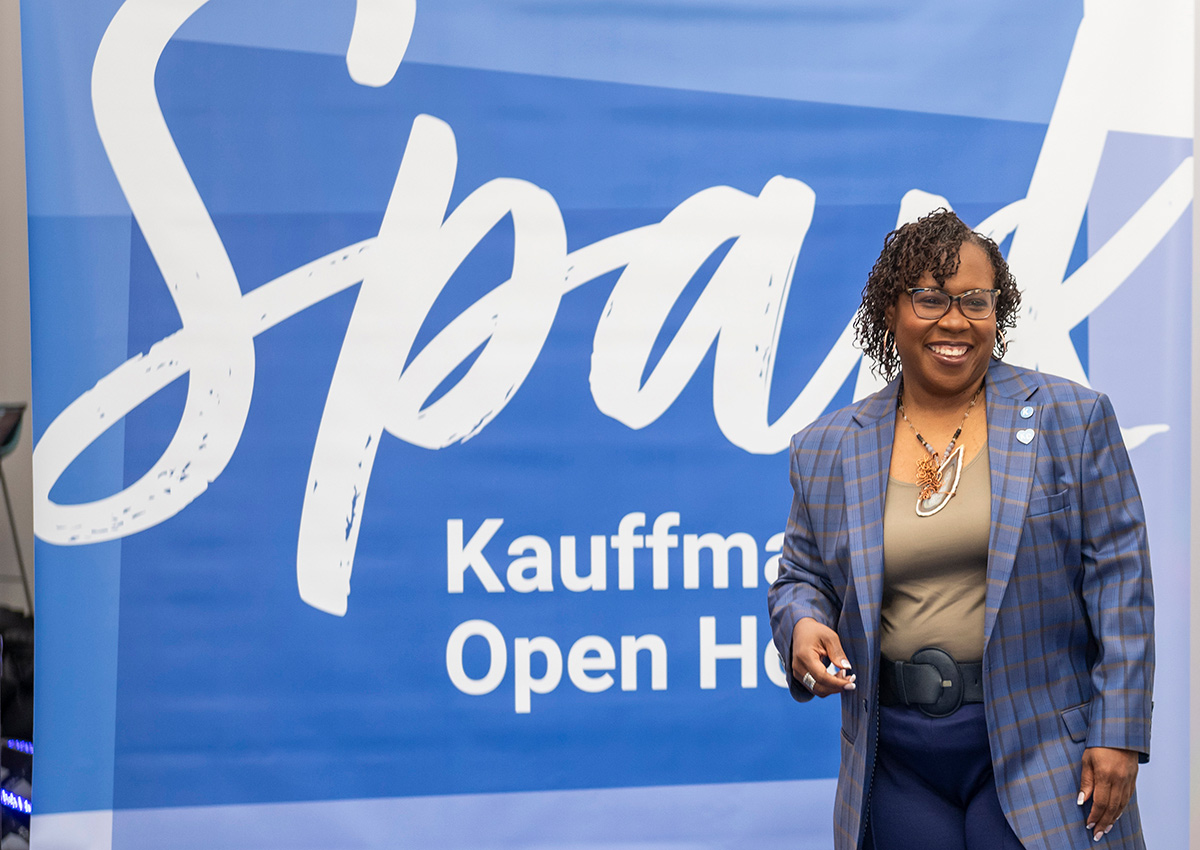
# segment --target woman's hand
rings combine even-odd
[[[855,677],[851,672],[851,666],[841,646],[839,638],[835,631],[812,618],[806,617],[797,622],[793,630],[791,666],[793,676],[819,697],[855,689]],[[809,673],[814,681],[811,685],[803,679]]]
[[[1122,814],[1132,795],[1138,770],[1138,753],[1131,750],[1101,747],[1091,747],[1084,750],[1081,785],[1077,802],[1081,806],[1091,797],[1092,806],[1088,819],[1087,828],[1092,829],[1096,840],[1109,831],[1117,818]]]

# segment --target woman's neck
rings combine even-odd
[[[941,394],[931,393],[915,384],[911,385],[902,381],[901,388],[901,400],[909,412],[915,412],[933,417],[959,416],[980,390],[984,381],[983,375],[979,379],[960,392],[952,394]]]

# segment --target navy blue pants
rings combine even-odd
[[[1022,844],[1006,822],[996,793],[983,704],[967,704],[948,717],[930,718],[916,708],[904,706],[880,707],[877,757],[870,793],[868,826],[864,850],[1022,850]]]

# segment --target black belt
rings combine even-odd
[[[984,702],[982,662],[958,663],[945,651],[935,647],[927,647],[914,654],[910,662],[882,659],[879,686],[880,704],[887,706],[900,704],[915,706],[931,717],[943,717],[952,714],[961,704]]]

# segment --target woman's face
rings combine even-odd
[[[888,325],[894,334],[906,388],[940,397],[948,397],[972,392],[987,370],[997,331],[995,310],[987,319],[973,320],[965,318],[957,301],[940,319],[921,319],[914,311],[910,295],[903,291],[886,314]],[[952,296],[974,289],[994,288],[994,273],[985,251],[975,243],[965,242],[960,250],[958,272],[945,280],[944,290]],[[931,274],[926,272],[915,286],[939,288]]]

